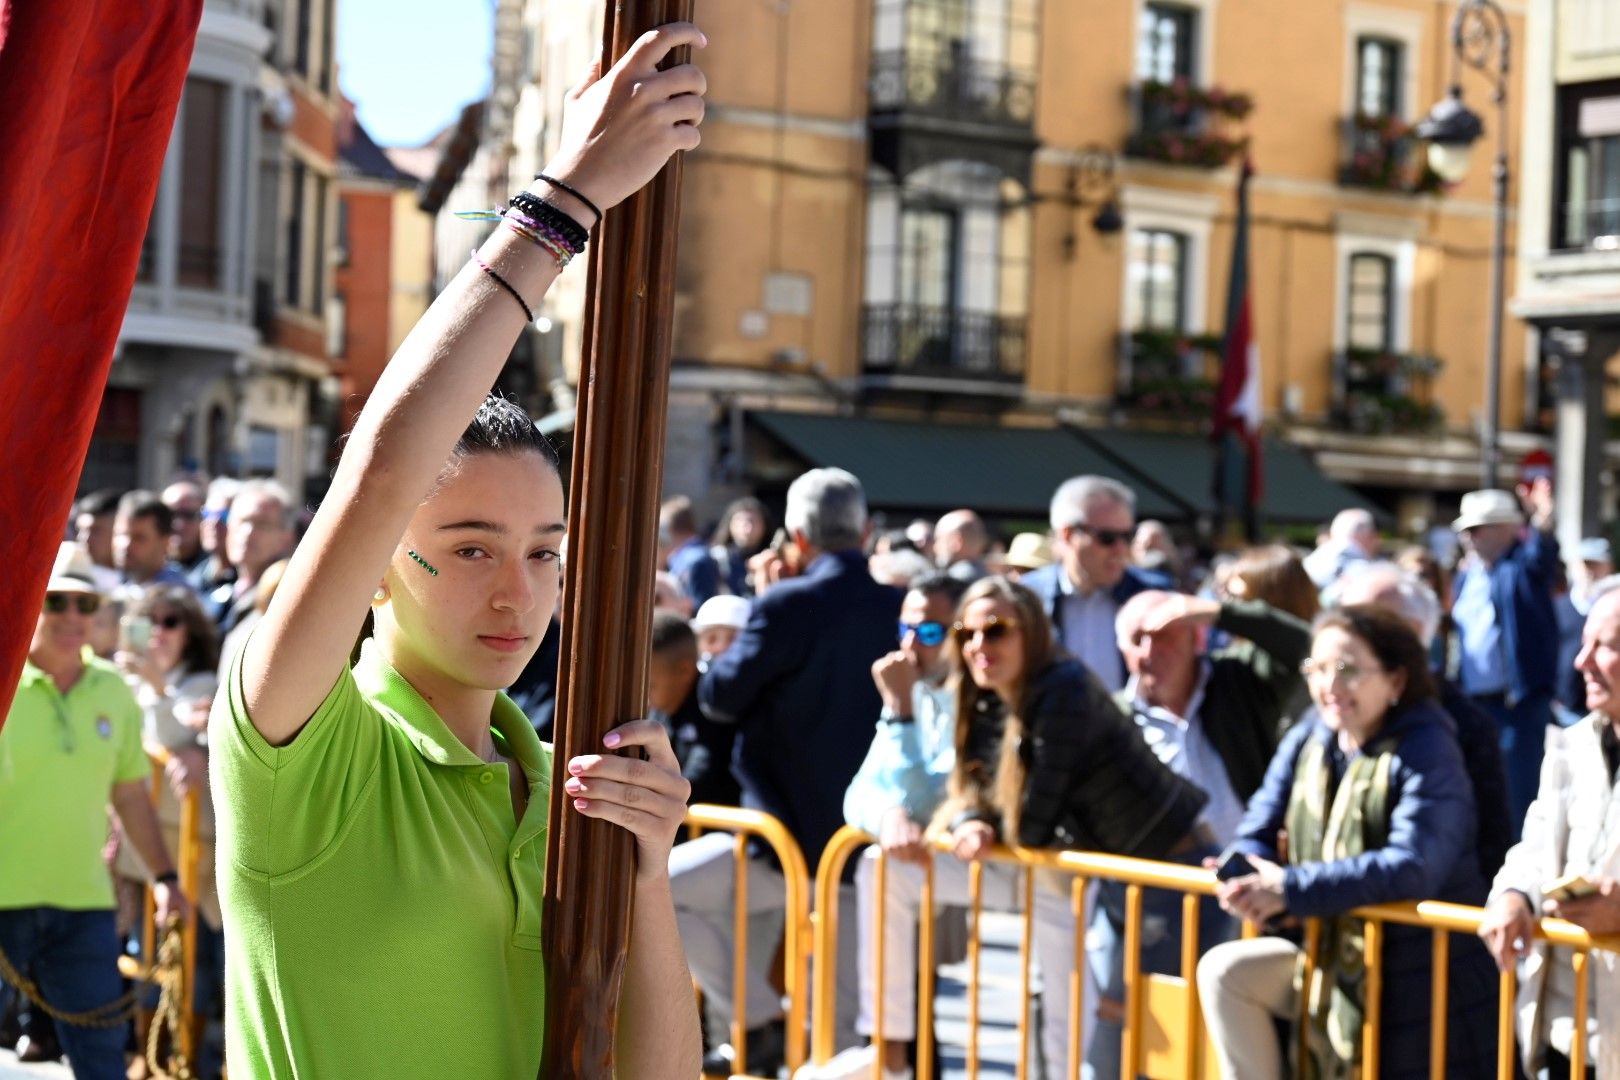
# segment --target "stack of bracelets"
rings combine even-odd
[[[456,212],[456,217],[466,220],[498,221],[513,232],[536,244],[555,259],[559,270],[565,268],[574,257],[584,251],[589,233],[574,218],[553,204],[526,190],[512,197],[506,210]],[[529,323],[534,321],[533,311],[514,287],[484,261],[474,249],[471,257],[481,270],[517,300]],[[541,174],[538,179],[571,194],[592,211],[598,224],[603,216],[595,204],[571,187]]]

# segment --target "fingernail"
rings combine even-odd
[[[604,738],[604,744],[609,747],[615,747],[619,745],[621,741],[621,736],[616,732],[610,732]]]
[[[565,790],[572,794],[576,794],[584,790],[584,785],[579,779],[570,779],[565,782]]]
[[[588,808],[589,803],[586,799],[580,798],[576,798],[573,803],[576,810],[582,811]]]
[[[577,775],[583,773],[584,767],[580,759],[575,759],[569,762],[569,770],[572,774]]]

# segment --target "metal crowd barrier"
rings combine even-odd
[[[1199,956],[1199,899],[1216,893],[1213,872],[1188,866],[1083,852],[996,847],[985,861],[1022,867],[1020,965],[1023,992],[1019,1011],[1017,1077],[1030,1078],[1031,1004],[1028,991],[1032,954],[1034,873],[1040,868],[1073,875],[1070,896],[1076,923],[1074,967],[1069,976],[1068,1055],[1071,1078],[1080,1071],[1087,886],[1095,879],[1125,883],[1125,991],[1121,1078],[1189,1080],[1220,1075],[1203,1027],[1195,974]],[[1434,933],[1430,1076],[1444,1080],[1449,997],[1447,974],[1451,933],[1476,934],[1485,914],[1481,908],[1429,901],[1369,906],[1352,912],[1366,921],[1367,999],[1360,1078],[1378,1078],[1383,931],[1386,922],[1428,928]],[[1180,976],[1144,975],[1139,963],[1144,887],[1183,893]],[[837,956],[837,885],[849,857],[877,841],[871,834],[846,826],[831,839],[817,867],[814,953],[829,958]],[[1539,919],[1537,938],[1573,950],[1575,1031],[1584,1033],[1589,1010],[1587,973],[1592,949],[1620,951],[1620,937],[1598,938],[1563,920]],[[977,932],[982,906],[982,862],[969,866],[969,894],[973,919],[968,954],[968,1024],[966,1067],[969,1078],[978,1077],[980,946]],[[814,968],[811,1060],[822,1064],[834,1055],[835,965],[823,962]],[[1511,971],[1500,974],[1497,1067],[1498,1080],[1514,1080],[1516,975]],[[879,853],[874,871],[874,934],[870,960],[875,966],[874,1030],[883,1031],[884,904],[887,857]],[[933,964],[919,964],[916,1076],[933,1075]],[[918,956],[932,957],[934,937],[934,867],[929,859],[919,909]],[[1584,1037],[1572,1046],[1571,1075],[1582,1076],[1587,1052]],[[1322,931],[1318,920],[1306,921],[1307,945]],[[1254,924],[1244,924],[1244,938],[1260,933]],[[881,1053],[872,1075],[881,1080]],[[940,840],[938,850],[949,852],[949,841]]]
[[[180,1041],[179,1051],[190,1061],[196,1061],[196,1030],[193,999],[197,958],[197,925],[202,846],[200,836],[203,789],[193,789],[180,803],[178,850],[174,853],[179,888],[188,901],[188,910],[181,924],[181,977],[179,987]],[[157,969],[160,941],[156,925],[156,904],[153,889],[147,886],[144,908],[141,958],[120,957],[119,970],[128,979],[151,982]],[[156,810],[168,785],[166,769],[171,756],[167,749],[149,743],[145,748],[152,765],[151,799]]]
[[[689,806],[686,819],[691,840],[707,829],[734,832],[735,898],[734,921],[735,946],[733,971],[735,1012],[731,1026],[731,1045],[736,1049],[736,1060],[746,1062],[746,993],[748,936],[747,871],[749,837],[756,837],[769,845],[779,861],[785,883],[784,948],[784,989],[788,1004],[785,1022],[784,1058],[790,1073],[805,1061],[810,957],[810,879],[806,860],[795,840],[777,818],[759,811],[705,804]],[[739,1075],[744,1080],[764,1080]]]

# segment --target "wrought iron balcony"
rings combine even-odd
[[[1219,87],[1199,88],[1179,79],[1172,83],[1145,81],[1130,88],[1133,126],[1125,147],[1127,155],[1175,164],[1207,168],[1221,167],[1242,153],[1247,139],[1226,134],[1224,121],[1245,119],[1253,109],[1253,102],[1247,95],[1228,92]]]
[[[1220,368],[1221,338],[1211,335],[1182,335],[1163,331],[1145,330],[1122,334],[1118,340],[1115,404],[1136,413],[1200,420],[1211,416]]]
[[[1332,398],[1330,418],[1335,426],[1360,434],[1422,434],[1443,431],[1445,420],[1443,410],[1432,401],[1433,382],[1444,364],[1434,356],[1401,353],[1390,350],[1349,349],[1334,354]]]
[[[871,112],[876,113],[908,112],[935,119],[1027,129],[1033,126],[1035,86],[1034,72],[1017,70],[1005,64],[979,61],[958,46],[940,53],[900,50],[874,54],[869,86]]]
[[[868,373],[888,373],[988,381],[1021,381],[1025,370],[1027,319],[917,305],[867,305],[863,313],[863,363]]]
[[[1394,116],[1359,113],[1341,121],[1341,161],[1339,171],[1339,184],[1408,194],[1431,194],[1443,191],[1443,181],[1428,165],[1422,142],[1416,136],[1412,127]]]

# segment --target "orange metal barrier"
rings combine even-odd
[[[686,822],[694,839],[705,829],[734,832],[735,900],[734,1002],[731,1041],[739,1061],[746,1061],[746,986],[748,931],[746,862],[748,837],[764,840],[778,857],[785,883],[784,956],[784,989],[788,1004],[785,1022],[785,1061],[791,1072],[805,1061],[810,957],[810,880],[807,863],[795,840],[777,818],[759,811],[705,804],[688,807]]]
[[[1121,1056],[1123,1080],[1139,1076],[1183,1080],[1219,1075],[1203,1029],[1195,974],[1199,956],[1199,898],[1216,893],[1214,873],[1188,866],[1093,853],[996,847],[986,861],[1022,867],[1022,929],[1019,958],[1023,985],[1028,987],[1032,952],[1034,873],[1038,868],[1072,874],[1071,903],[1076,922],[1074,969],[1070,974],[1068,1058],[1071,1076],[1079,1075],[1087,885],[1095,879],[1126,884],[1124,1031]],[[1366,920],[1367,1002],[1360,1077],[1375,1080],[1379,1074],[1379,1002],[1384,924],[1392,923],[1427,928],[1434,932],[1430,1075],[1444,1079],[1449,986],[1446,977],[1451,933],[1477,934],[1484,916],[1483,909],[1434,901],[1369,906],[1352,913]],[[1183,892],[1181,970],[1179,977],[1144,975],[1139,964],[1143,888]],[[837,885],[849,857],[877,840],[861,830],[846,826],[830,840],[817,868],[814,952],[823,957],[837,956]],[[1572,923],[1544,917],[1536,934],[1547,943],[1572,948],[1576,979],[1575,1030],[1585,1032],[1589,1006],[1586,974],[1591,950],[1620,951],[1620,938],[1596,938]],[[978,918],[982,910],[982,863],[969,866],[969,891],[975,930],[969,942],[967,1074],[977,1077],[979,966]],[[834,1045],[835,970],[826,962],[814,970],[811,1060],[825,1063],[839,1048]],[[1501,1080],[1515,1076],[1515,974],[1501,974],[1497,1071]],[[932,1075],[933,965],[923,962],[918,973],[917,1076]],[[871,960],[875,967],[874,1029],[882,1032],[883,912],[887,857],[876,860],[874,937]],[[918,954],[925,958],[933,954],[934,869],[929,861],[919,907]],[[1030,1002],[1026,988],[1019,1011],[1017,1077],[1029,1078]],[[1571,1075],[1580,1075],[1586,1056],[1585,1039],[1575,1039]],[[1321,931],[1313,919],[1305,925],[1308,943]],[[1255,937],[1259,928],[1245,924],[1243,937]],[[874,1067],[874,1077],[881,1078],[881,1053]],[[936,844],[948,852],[948,840]]]
[[[181,926],[182,957],[179,989],[180,1041],[179,1051],[189,1061],[196,1061],[196,1032],[193,998],[197,957],[197,926],[202,844],[200,838],[203,790],[190,791],[181,802],[178,851],[174,852],[179,888],[188,901],[188,909]],[[142,961],[135,965],[119,965],[125,976],[149,982],[157,966],[159,942],[155,923],[156,907],[153,889],[147,888],[142,939]],[[168,784],[166,769],[171,756],[167,749],[149,743],[145,748],[152,765],[151,798],[156,809]]]

